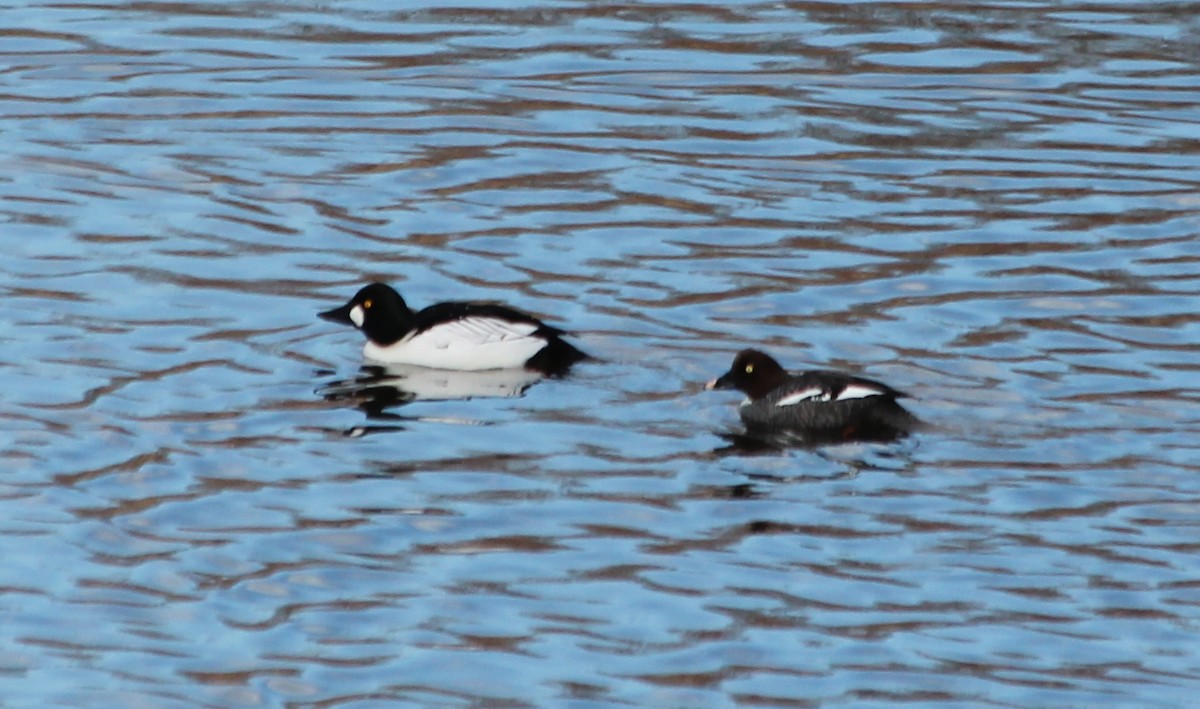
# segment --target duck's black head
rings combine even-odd
[[[319,313],[319,317],[330,321],[355,327],[363,332],[371,341],[381,345],[388,345],[397,341],[407,333],[412,326],[412,313],[399,293],[384,283],[372,283],[359,290],[351,300],[341,307]]]
[[[758,350],[746,349],[737,354],[729,371],[706,385],[706,389],[736,389],[745,393],[753,400],[761,398],[786,382],[788,378],[787,372],[770,356]]]

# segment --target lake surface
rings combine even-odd
[[[748,706],[1187,707],[1200,691],[1200,314],[1200,14],[1193,3],[585,3],[6,2],[0,32],[0,287],[0,452],[0,703],[7,707]],[[497,299],[565,327],[598,360],[514,396],[406,403],[360,382],[360,335],[315,318],[372,279],[392,282],[418,307],[445,299]],[[901,442],[753,452],[729,446],[740,395],[702,390],[747,345],[763,347],[791,368],[827,366],[863,373],[904,390],[930,429]]]

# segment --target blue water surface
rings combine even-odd
[[[1188,3],[594,3],[249,3],[11,3],[3,9],[0,181],[0,370],[3,374],[0,498],[0,703],[13,707],[742,706],[1185,707],[1200,690],[1196,370],[1199,284],[1196,19]],[[406,402],[363,383],[360,335],[315,318],[372,279],[394,283],[416,307],[448,299],[499,300],[565,327],[596,360],[512,396]],[[746,345],[766,349],[791,368],[834,367],[876,377],[904,390],[928,429],[899,442],[760,451],[735,447],[737,395],[701,390]]]

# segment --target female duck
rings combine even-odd
[[[832,441],[865,440],[891,440],[919,427],[919,421],[896,401],[906,395],[882,383],[836,371],[814,370],[789,375],[770,355],[748,348],[737,355],[729,371],[706,385],[705,389],[738,389],[750,397],[740,408],[741,419],[750,431],[759,433],[799,435],[809,440]]]
[[[438,369],[461,370],[483,370],[525,368],[552,375],[562,374],[587,355],[560,338],[564,332],[529,315],[498,304],[461,302],[443,302],[415,312],[410,309],[398,292],[386,284],[374,283],[363,287],[346,305],[318,314],[323,319],[356,327],[367,336],[363,357],[384,364],[406,364]]]

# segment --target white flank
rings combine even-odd
[[[875,387],[860,385],[852,385],[848,386],[841,392],[837,395],[836,400],[843,400],[869,397],[883,395],[883,391]]]
[[[815,400],[828,400],[828,396],[821,388],[813,387],[796,392],[782,398],[776,403],[776,407],[782,407],[794,405],[806,401]]]
[[[408,364],[437,369],[465,370],[481,370],[519,368],[546,345],[546,339],[532,335],[538,326],[534,324],[484,317],[469,317],[440,324],[388,346],[381,346],[368,342],[364,350],[364,357],[378,362]]]
[[[361,328],[365,319],[365,315],[362,306],[356,304],[349,312],[349,317],[357,328]]]

